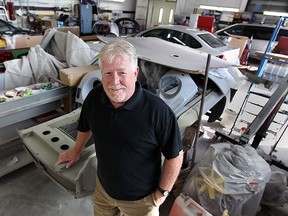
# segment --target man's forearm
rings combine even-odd
[[[163,189],[171,191],[175,182],[177,179],[181,169],[183,160],[183,151],[181,151],[177,157],[172,159],[166,159],[163,166],[163,170],[161,180],[159,186]]]
[[[78,131],[77,134],[76,140],[73,150],[74,152],[80,154],[80,153],[87,142],[91,136],[91,131],[86,132],[82,132]]]

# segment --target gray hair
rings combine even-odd
[[[115,41],[111,41],[104,46],[101,50],[98,57],[99,57],[99,65],[101,69],[101,62],[106,61],[107,61],[110,63],[112,63],[115,57],[120,55],[121,56],[125,58],[125,57],[129,59],[133,68],[137,67],[137,56],[135,47],[130,43],[124,40],[113,40]]]

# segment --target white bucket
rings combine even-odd
[[[223,117],[221,121],[220,120],[220,125],[226,128],[230,128],[232,127],[234,122],[235,122],[237,115],[238,114],[234,111],[230,109],[226,109],[223,114]]]

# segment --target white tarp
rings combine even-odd
[[[63,61],[67,62],[67,67],[74,67],[87,65],[92,58],[96,56],[96,54],[84,41],[73,34],[69,32],[67,33],[57,31],[52,29],[45,35],[43,40],[41,46],[46,52],[56,57],[59,61]]]
[[[64,68],[82,66],[87,65],[90,60],[96,55],[84,41],[73,34],[69,32],[67,33],[51,30],[45,35],[41,45],[38,45],[31,47],[27,56],[23,56],[22,59],[16,59],[4,62],[5,68],[5,90],[12,89],[16,87],[29,85],[40,82],[48,82],[50,77],[58,79],[59,77],[59,70]]]

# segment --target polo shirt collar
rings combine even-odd
[[[122,109],[131,110],[131,111],[135,110],[143,94],[143,90],[139,81],[136,81],[135,86],[136,84],[134,95],[133,93],[132,97],[121,107],[117,109]],[[103,91],[101,97],[101,103],[103,103],[110,107],[111,108],[115,109],[113,105],[111,103],[103,88]]]

